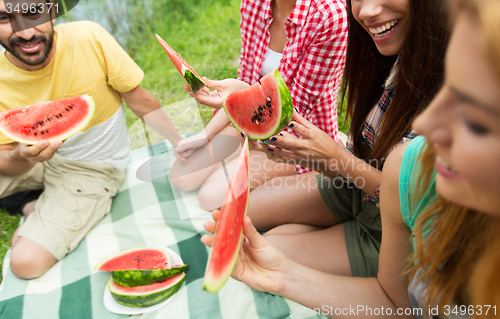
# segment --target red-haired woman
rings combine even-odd
[[[500,0],[453,0],[454,28],[447,55],[444,85],[426,110],[415,120],[413,127],[416,132],[423,135],[395,150],[389,157],[383,171],[381,200],[383,233],[378,274],[377,278],[354,278],[328,274],[306,267],[287,258],[256,231],[248,217],[244,220],[244,242],[232,276],[257,290],[274,292],[311,308],[316,308],[331,317],[346,317],[350,314],[367,317],[375,315],[406,317],[473,317],[498,318],[500,303],[500,277],[498,273],[500,262],[500,171],[500,73]],[[206,234],[201,240],[207,245],[211,245],[212,237]],[[207,222],[205,228],[212,233],[215,225]],[[215,211],[213,217],[218,218],[219,212]]]

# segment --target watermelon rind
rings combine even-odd
[[[64,132],[64,134],[60,134],[51,138],[47,139],[26,139],[21,136],[15,134],[15,132],[11,132],[7,127],[0,125],[0,131],[5,135],[11,139],[17,142],[29,145],[33,145],[43,140],[49,141],[50,143],[58,141],[63,141],[74,135],[86,127],[91,120],[95,112],[95,103],[94,98],[88,95],[81,95],[75,97],[79,97],[86,102],[89,108],[89,111],[86,116],[73,126],[73,128]],[[56,101],[49,101],[42,104],[49,104]],[[13,110],[3,111],[8,112]],[[26,106],[27,108],[31,106]]]
[[[211,293],[217,293],[225,284],[233,271],[236,263],[243,238],[243,219],[247,214],[250,189],[250,169],[248,141],[248,138],[246,138],[237,164],[235,172],[231,181],[230,188],[227,193],[224,202],[230,205],[231,201],[229,201],[231,194],[231,185],[234,181],[236,176],[238,176],[237,172],[242,166],[246,166],[248,180],[247,181],[248,186],[246,190],[247,199],[241,225],[241,232],[238,243],[235,250],[230,254],[226,255],[227,259],[227,264],[222,274],[218,276],[211,272],[211,263],[213,259],[214,252],[217,248],[217,245],[224,245],[228,241],[223,238],[224,234],[217,233],[220,223],[225,221],[232,222],[232,221],[225,217],[225,210],[223,205],[219,219],[219,224],[216,228],[212,247],[206,269],[202,286],[202,288]]]
[[[279,102],[281,106],[281,110],[279,115],[275,114],[274,116],[278,116],[280,120],[277,123],[274,127],[270,128],[267,132],[260,135],[251,133],[247,131],[245,132],[250,139],[259,140],[264,140],[280,132],[285,128],[286,128],[293,118],[293,103],[291,95],[286,83],[277,69],[275,69],[272,75],[275,80],[278,87],[279,95]],[[227,116],[233,125],[239,132],[243,131],[239,124],[236,120],[231,117],[230,113],[227,109],[226,102],[224,102],[223,106]]]
[[[128,270],[136,270],[131,267],[127,269],[107,269],[106,267],[108,263],[113,261],[119,258],[135,251],[140,252],[146,250],[156,250],[165,256],[168,262],[168,266],[164,269],[170,269],[172,263],[170,254],[165,249],[158,247],[151,247],[145,246],[147,247],[139,247],[127,249],[114,254],[104,259],[95,266],[94,270],[101,271],[105,271]]]
[[[196,93],[200,90],[206,85],[202,79],[190,65],[171,47],[156,33],[156,37],[159,42],[178,71],[183,77],[190,87],[192,92]]]
[[[112,296],[116,302],[124,306],[134,308],[140,308],[153,306],[161,303],[165,301],[175,294],[181,288],[186,276],[185,274],[179,274],[177,280],[167,287],[163,287],[160,289],[152,289],[148,292],[144,292],[136,293],[123,291],[121,286],[115,283],[111,277],[107,283],[108,288]],[[143,290],[148,287],[146,286],[134,287],[139,288]],[[127,288],[131,290],[135,288]],[[157,285],[156,283],[151,285]]]
[[[169,269],[160,269],[138,270],[125,270],[113,271],[111,275],[114,282],[119,285],[126,287],[134,287],[148,285],[162,280],[168,278],[172,277],[186,271],[190,267],[187,265],[181,265],[183,266],[176,267]]]
[[[195,74],[190,70],[186,68],[184,71],[183,76],[186,81],[190,87],[192,92],[196,93],[202,89],[205,85],[205,84],[201,78]]]

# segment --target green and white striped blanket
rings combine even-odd
[[[132,151],[132,157],[127,170],[127,178],[113,202],[112,210],[86,237],[75,250],[41,277],[33,280],[20,280],[9,269],[9,253],[5,256],[3,272],[4,280],[0,288],[0,319],[87,318],[124,318],[129,316],[113,314],[106,309],[103,302],[103,292],[110,274],[93,270],[94,266],[102,259],[116,252],[133,247],[161,245],[176,251],[189,267],[185,283],[169,303],[157,311],[130,317],[145,318],[187,318],[204,319],[229,318],[233,319],[256,318],[308,318],[317,317],[312,311],[284,298],[267,293],[254,291],[242,283],[230,278],[224,287],[215,295],[200,289],[210,250],[201,243],[200,239],[204,232],[203,223],[212,217],[200,208],[195,192],[181,193],[173,189],[165,176],[174,159],[172,149],[168,142],[162,142]],[[156,163],[151,170],[153,177],[157,176],[157,182],[145,182],[136,178],[136,171],[144,162],[150,159]]]

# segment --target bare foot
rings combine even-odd
[[[23,207],[22,212],[25,217],[28,217],[35,209],[36,202],[38,201],[37,199],[30,202],[29,202]]]

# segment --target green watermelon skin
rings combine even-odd
[[[190,267],[187,265],[183,265],[181,266],[169,269],[160,269],[138,270],[127,270],[113,271],[111,275],[114,282],[119,285],[126,287],[134,287],[148,285],[153,283],[158,282],[164,279],[172,277],[186,271]]]
[[[134,308],[140,308],[153,306],[161,303],[173,296],[180,288],[185,279],[186,275],[184,274],[181,274],[164,280],[167,281],[172,281],[172,284],[159,289],[153,290],[154,286],[161,283],[156,283],[149,285],[130,288],[120,286],[115,283],[111,277],[109,280],[107,286],[116,302],[124,306]],[[150,286],[153,291],[148,293],[147,291]],[[140,292],[133,292],[136,290],[140,290]]]
[[[289,124],[293,117],[293,104],[290,92],[286,84],[278,70],[274,71],[261,78],[260,83],[253,84],[250,88],[233,93],[228,96],[223,106],[226,114],[235,128],[241,132],[245,132],[249,138],[257,140],[264,140],[280,132]],[[259,107],[266,104],[267,98],[270,98],[270,106],[265,107],[260,118],[264,120],[262,122],[254,120],[255,112],[259,112]]]
[[[193,93],[194,92],[195,93],[201,90],[205,85],[205,83],[195,74],[190,70],[186,69],[183,76],[186,81],[190,87]]]
[[[247,214],[249,195],[250,173],[248,139],[247,137],[243,146],[236,168],[223,204],[215,232],[212,247],[207,265],[203,282],[202,288],[209,292],[214,293],[218,292],[224,285],[230,276],[233,270],[237,260],[243,237],[243,218]]]

